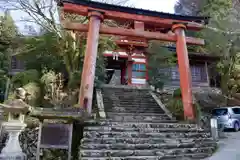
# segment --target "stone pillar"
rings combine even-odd
[[[14,100],[8,100],[3,104],[0,103],[0,108],[3,108],[3,110],[7,115],[8,113],[8,121],[3,123],[2,124],[3,127],[9,135],[6,145],[2,150],[1,154],[0,155],[0,160],[25,160],[27,159],[26,155],[22,152],[19,141],[19,135],[21,132],[26,126],[24,122],[25,115],[31,110],[31,106],[30,106],[23,101],[26,99],[27,92],[22,88],[17,88],[15,92],[16,95]]]
[[[3,148],[0,156],[0,160],[27,160],[26,156],[22,151],[21,147],[20,146],[19,139],[19,135],[21,132],[26,126],[26,124],[19,122],[15,122],[11,121],[13,122],[5,122],[2,124],[4,128],[9,134],[9,138],[7,142],[5,147]]]
[[[218,130],[218,126],[217,119],[213,118],[211,119],[210,119],[211,133],[212,137],[214,140],[218,140],[219,136]]]
[[[99,33],[101,22],[103,19],[103,17],[101,13],[96,11],[92,11],[90,12],[89,13],[89,28],[87,38],[87,43],[84,61],[82,75],[80,91],[79,99],[80,107],[84,107],[87,111],[90,115],[92,111],[92,103],[93,95],[94,83],[95,75],[96,63],[98,48]]]
[[[186,41],[185,30],[186,29],[185,25],[181,24],[174,24],[172,28],[173,32],[176,34],[177,38],[176,47],[178,62],[180,78],[180,84],[184,109],[184,115],[187,120],[194,120],[195,118],[193,105],[192,90],[192,86],[191,73],[190,69],[188,53]]]

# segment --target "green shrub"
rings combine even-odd
[[[167,106],[169,110],[170,111],[171,111],[174,116],[179,120],[185,120],[184,113],[184,108],[182,100],[181,91],[181,89],[179,88],[174,91],[172,99],[168,102]],[[201,107],[199,103],[195,102],[193,105],[194,114],[196,119],[195,120],[199,121],[202,115],[202,112]]]
[[[33,70],[33,69],[31,70],[27,70],[23,72],[18,73],[14,76],[13,76],[12,80],[13,88],[16,88],[21,87],[31,82],[39,82],[40,75],[38,71],[37,70]]]
[[[0,103],[3,102],[5,97],[4,97],[6,90],[7,79],[1,75],[0,76]]]
[[[196,102],[194,105],[195,113],[196,119],[199,124],[200,121],[202,116],[202,112],[200,104]]]
[[[10,91],[12,92],[9,92],[7,101],[8,100],[12,100],[15,99],[15,95],[14,91]]]
[[[56,82],[57,78],[57,74],[53,71],[44,71],[42,76],[41,79],[41,83],[46,86],[48,85],[52,85],[51,84]]]
[[[173,96],[174,98],[178,98],[181,97],[181,89],[179,88],[175,90],[174,89]]]
[[[5,90],[7,78],[0,75],[0,90],[3,89],[1,90]]]
[[[184,115],[183,104],[181,98],[174,98],[172,99],[168,102],[167,107],[169,110],[173,115],[174,116],[175,116],[177,120],[184,120]]]
[[[79,88],[80,86],[81,80],[81,76],[82,72],[80,71],[74,71],[76,72],[72,72],[69,77],[68,86],[69,89],[74,89],[72,90]]]
[[[38,83],[30,82],[32,83],[28,83],[28,84],[23,86],[23,87],[27,92],[29,95],[27,97],[27,103],[33,107],[40,107],[41,103],[40,105],[42,99],[40,98],[42,98],[41,93],[41,89]]]

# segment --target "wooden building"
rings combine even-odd
[[[117,77],[115,80],[115,84],[120,85],[147,85],[148,79],[148,72],[151,68],[148,67],[148,63],[147,54],[144,49],[140,50],[139,49],[137,53],[133,53],[132,58],[132,64],[128,63],[128,53],[124,51],[124,47],[117,51],[105,51],[104,54],[107,60],[107,64],[106,68],[108,76],[106,83],[110,83],[111,79],[113,75]],[[212,56],[208,54],[200,53],[195,53],[190,51],[189,53],[190,73],[191,71],[192,87],[218,87],[216,80],[216,75],[214,74],[215,64],[220,58],[216,56]],[[160,69],[160,72],[166,73],[168,81],[165,85],[165,87],[172,86],[170,87],[180,88],[180,80],[179,69],[177,63],[175,65],[164,69]],[[130,65],[132,65],[131,75],[132,75],[130,83],[128,84],[129,80],[127,72]],[[176,53],[176,47],[166,47],[172,52]]]
[[[16,74],[25,70],[25,66],[24,61],[20,60],[15,56],[12,56],[11,61],[10,70],[9,71],[9,75],[12,76]]]
[[[192,84],[192,87],[219,87],[219,85],[217,81],[219,81],[218,76],[216,70],[216,62],[221,58],[217,56],[213,56],[209,54],[203,53],[197,53],[190,50],[189,51],[189,61]],[[178,65],[176,63],[176,65],[169,68],[164,72],[170,73],[169,83],[165,84],[168,86],[180,87],[180,77]],[[177,48],[173,47],[168,47],[171,51],[175,52]]]

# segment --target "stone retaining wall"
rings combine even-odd
[[[29,160],[35,160],[36,158],[37,145],[38,137],[38,132],[39,128],[35,128],[29,129],[31,128],[26,128],[21,134],[19,138],[20,140],[21,146],[25,154],[26,152],[28,159]]]
[[[30,160],[36,160],[37,143],[38,139],[38,132],[39,128],[37,127],[35,128],[27,128],[23,131],[19,137],[20,141],[20,144],[22,148],[24,153],[27,155],[27,159]],[[41,152],[42,158],[44,160],[66,160],[67,158],[67,152],[63,150],[55,149],[44,149],[42,153]],[[5,132],[2,136],[3,136],[0,148],[2,151],[2,149],[5,145],[5,143],[8,136]]]

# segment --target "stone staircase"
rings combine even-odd
[[[140,89],[110,88],[103,88],[102,92],[107,120],[88,121],[86,126],[84,128],[83,138],[81,142],[80,153],[81,160],[198,160],[203,159],[212,155],[216,148],[216,142],[211,139],[210,133],[198,128],[198,126],[194,124],[183,124],[177,123],[177,121],[168,117],[152,97],[148,90]]]

